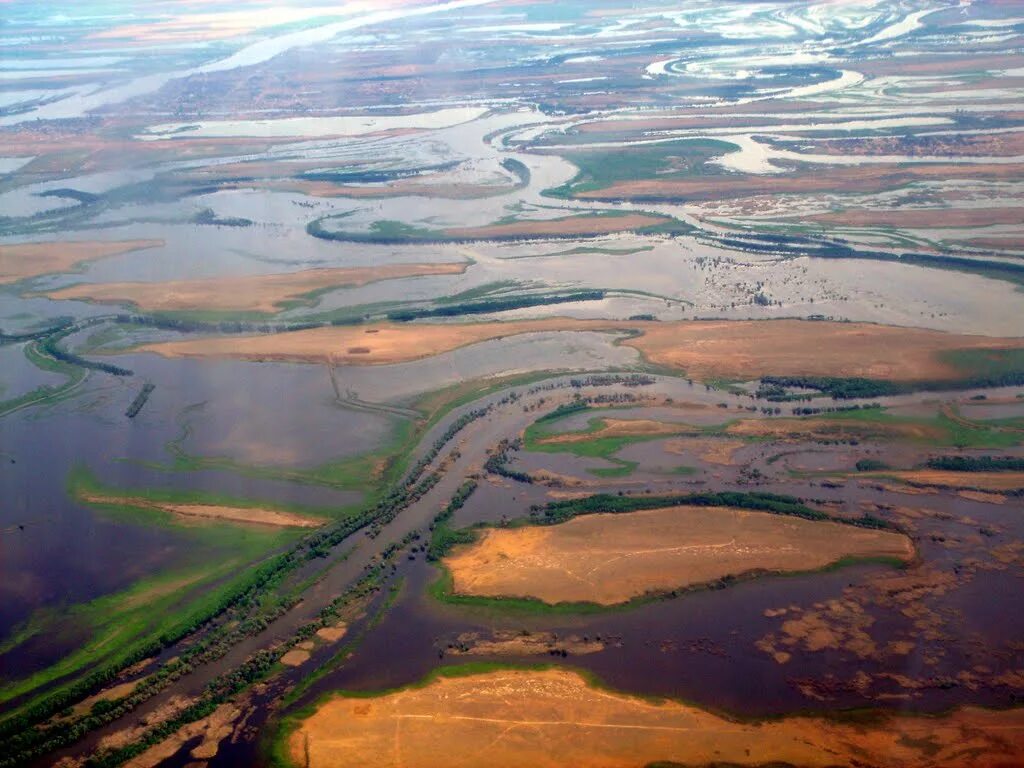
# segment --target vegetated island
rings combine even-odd
[[[587,514],[553,526],[533,526],[486,529],[477,541],[456,547],[442,562],[452,575],[454,594],[488,597],[535,598],[549,604],[583,602],[612,605],[645,595],[709,584],[727,578],[762,573],[781,573],[818,570],[846,559],[893,558],[904,563],[914,558],[914,547],[907,536],[893,531],[854,527],[838,521],[818,521],[754,510],[714,506],[676,506],[624,513]]]

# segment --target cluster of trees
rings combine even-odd
[[[387,313],[388,320],[405,322],[417,319],[433,317],[450,317],[471,314],[482,314],[543,305],[599,300],[605,297],[604,290],[582,290],[565,294],[549,295],[532,295],[487,299],[475,302],[461,303],[421,309],[398,310]]]
[[[776,254],[782,253],[823,258],[852,258],[905,263],[937,268],[950,269],[981,274],[1018,283],[1024,283],[1024,264],[946,255],[908,252],[898,253],[861,249],[842,239],[832,239],[801,237],[786,235],[749,233],[742,238],[732,237],[713,238],[721,245],[729,248],[751,252]]]
[[[882,407],[881,404],[877,403],[859,404],[847,406],[805,407],[793,407],[791,413],[796,416],[818,415],[824,413],[837,413],[861,410],[878,409]]]
[[[141,390],[125,412],[126,417],[130,418],[134,418],[144,406],[153,390],[155,389],[155,385],[150,382],[146,382]]]
[[[534,482],[532,476],[526,473],[511,469],[507,465],[509,453],[520,449],[522,444],[520,440],[509,441],[508,439],[503,439],[488,458],[483,467],[487,473],[501,476],[520,483],[530,484]]]
[[[770,387],[814,389],[835,399],[855,399],[888,396],[926,391],[961,390],[1024,385],[1024,370],[1006,372],[951,380],[923,380],[907,382],[868,379],[856,377],[770,376],[762,378],[762,384]]]
[[[807,506],[802,500],[793,497],[763,492],[747,492],[726,491],[652,496],[635,496],[598,494],[583,498],[552,502],[546,505],[535,505],[531,507],[531,518],[535,523],[547,525],[564,522],[578,515],[596,513],[621,513],[679,505],[700,506],[729,506],[803,518],[816,521],[831,520],[867,528],[895,528],[889,522],[870,515],[852,519],[836,518]]]
[[[468,529],[453,529],[450,524],[451,519],[456,511],[461,508],[477,488],[477,482],[471,479],[464,482],[456,492],[444,509],[435,516],[431,525],[432,536],[427,552],[427,559],[431,561],[438,561],[448,553],[453,546],[460,543],[470,543],[473,539],[473,532]]]
[[[1024,471],[1024,458],[1012,456],[951,456],[931,457],[926,463],[930,469],[966,472],[989,472],[1012,471]]]
[[[857,460],[855,467],[860,472],[884,471],[891,468],[887,463],[877,459],[867,458]]]
[[[40,351],[50,357],[63,362],[80,367],[100,371],[117,376],[130,376],[134,374],[131,370],[107,363],[88,360],[76,354],[62,348],[58,342],[78,329],[77,325],[52,334],[36,342]]]

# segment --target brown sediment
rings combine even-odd
[[[834,439],[848,437],[880,437],[915,440],[939,440],[944,434],[941,429],[926,424],[873,422],[838,419],[794,418],[776,418],[772,419],[745,419],[729,425],[725,430],[726,434],[747,437],[763,437],[805,439]]]
[[[346,635],[348,627],[346,622],[340,621],[333,626],[320,628],[316,633],[316,636],[323,641],[332,643],[338,641]]]
[[[991,236],[982,238],[975,238],[963,241],[963,244],[971,247],[1001,250],[1010,250],[1015,251],[1024,250],[1024,237],[1018,236]]]
[[[453,592],[464,595],[535,598],[550,603],[586,601],[610,606],[645,594],[710,583],[721,578],[759,572],[785,572],[814,570],[848,557],[890,556],[909,561],[915,553],[908,537],[892,532],[857,528],[836,522],[807,520],[762,512],[722,507],[694,507],[681,506],[619,514],[590,514],[553,526],[486,530],[477,542],[458,547],[443,560],[453,577]]]
[[[355,287],[378,281],[422,276],[463,274],[469,262],[449,263],[404,263],[375,266],[314,269],[282,274],[249,275],[163,282],[134,282],[81,284],[41,294],[52,299],[82,299],[105,303],[132,303],[144,311],[205,310],[273,313],[279,311],[286,301],[316,291],[332,287]]]
[[[972,490],[958,490],[957,496],[968,500],[991,504],[996,504],[1000,505],[1005,504],[1008,497],[1002,494]]]
[[[852,209],[839,212],[797,217],[802,221],[862,227],[931,228],[950,228],[979,227],[997,225],[1024,225],[1024,207],[1016,208],[1004,207],[991,209],[971,208],[904,209],[880,211],[861,209]]]
[[[1024,472],[962,472],[924,469],[884,473],[887,475],[914,485],[993,492],[1010,492],[1024,489]]]
[[[166,502],[155,502],[144,498],[125,496],[115,496],[89,493],[79,496],[80,500],[92,504],[111,504],[153,509],[163,511],[189,519],[222,521],[234,523],[280,527],[297,527],[308,528],[319,527],[324,524],[323,520],[304,516],[286,511],[256,507],[234,507],[222,505],[195,504]]]
[[[856,167],[829,167],[827,174],[818,170],[782,175],[733,175],[673,180],[642,180],[617,182],[601,189],[574,193],[575,198],[596,200],[647,199],[696,200],[742,197],[770,194],[794,194],[842,190],[846,193],[873,193],[902,187],[923,180],[981,179],[1015,181],[1024,176],[1024,165],[1015,163],[999,164],[949,164],[891,165],[882,164]]]
[[[652,323],[629,321],[549,318],[533,320],[481,323],[383,323],[370,326],[325,327],[284,333],[207,338],[148,344],[137,348],[169,357],[205,357],[321,363],[328,357],[341,364],[381,364],[402,362],[428,357],[475,343],[528,333],[584,331],[629,331],[640,333],[621,342],[633,347],[653,363],[683,370],[695,378],[753,378],[765,375],[861,377],[902,381],[957,378],[962,373],[939,358],[942,352],[961,349],[1023,348],[1024,340],[950,334],[930,330],[857,323],[816,322],[793,320],[749,321],[687,321]],[[357,355],[346,352],[355,346],[370,351]]]
[[[311,655],[309,651],[304,649],[294,648],[282,655],[280,661],[283,665],[291,667],[300,666],[310,659]]]
[[[801,144],[808,147],[806,151],[810,154],[880,156],[890,155],[943,157],[949,161],[958,156],[1018,156],[1024,153],[1024,137],[1016,133],[997,134],[957,135],[863,137],[834,140],[817,140],[802,136]],[[1000,87],[1020,87],[1021,80],[1015,86],[1005,83]]]
[[[287,738],[293,764],[314,768],[338,768],[370,765],[409,768],[450,768],[454,766],[557,768],[564,766],[628,768],[660,762],[684,765],[725,764],[751,766],[780,763],[812,767],[843,765],[873,765],[891,768],[931,768],[955,766],[990,768],[1011,765],[1024,751],[1024,710],[994,711],[970,708],[940,717],[891,716],[869,725],[802,716],[762,722],[736,722],[683,703],[649,700],[596,688],[572,670],[508,670],[461,677],[441,677],[424,686],[368,698],[335,697],[321,706]]]
[[[190,765],[205,765],[204,761],[215,757],[218,752],[220,742],[233,733],[237,722],[243,713],[236,703],[225,703],[216,708],[210,715],[197,721],[186,724],[170,737],[151,747],[125,764],[125,768],[155,768],[176,755],[191,742],[198,739],[198,743],[189,750],[189,755],[197,762]]]
[[[164,240],[129,240],[125,241],[57,241],[0,245],[0,284],[7,284],[31,277],[68,271],[80,264],[130,252],[164,245]]]
[[[694,453],[702,460],[708,463],[729,466],[734,465],[734,453],[747,444],[742,441],[711,438],[682,438],[664,443],[664,448],[667,452],[675,454]]]
[[[610,419],[601,419],[603,425],[594,431],[565,433],[541,437],[537,439],[537,444],[559,444],[583,442],[610,437],[654,437],[666,435],[675,435],[692,431],[697,428],[682,423],[664,422],[648,419]]]
[[[555,651],[565,651],[574,655],[581,655],[599,652],[605,649],[605,642],[573,635],[560,637],[550,632],[531,633],[499,630],[489,635],[484,635],[478,632],[461,633],[444,651],[452,655],[483,655],[487,656],[504,655],[519,656],[548,655]]]

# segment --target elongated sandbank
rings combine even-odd
[[[0,245],[0,284],[7,284],[31,277],[68,271],[80,264],[111,256],[164,245],[163,240],[129,240],[125,241],[82,241],[66,242],[58,241]]]
[[[549,318],[533,320],[481,323],[394,323],[318,328],[283,333],[193,339],[144,345],[138,348],[168,357],[203,357],[323,363],[327,358],[348,365],[397,363],[433,356],[462,346],[524,333],[588,331],[629,332],[637,334],[621,342],[637,349],[652,363],[683,370],[695,378],[752,378],[765,375],[861,377],[896,380],[953,379],[963,374],[940,357],[943,352],[964,349],[1024,348],[1024,340],[952,334],[929,330],[868,324],[793,320],[648,322]]]
[[[93,504],[122,505],[159,510],[188,519],[224,521],[234,523],[280,527],[295,527],[310,528],[322,526],[325,521],[287,511],[258,507],[237,507],[222,505],[194,504],[169,502],[157,502],[142,498],[123,496],[110,496],[98,494],[86,494],[80,497],[82,501]]]
[[[288,736],[287,751],[293,765],[308,768],[386,767],[419,768],[561,768],[565,766],[628,768],[652,764],[760,766],[778,764],[812,767],[846,765],[928,768],[959,766],[986,768],[1010,765],[1024,748],[1024,710],[993,711],[969,708],[941,717],[891,716],[869,724],[840,722],[814,717],[795,717],[757,723],[735,722],[690,705],[670,701],[656,702],[596,688],[572,670],[503,670],[469,676],[442,676],[426,685],[373,697],[332,697]]]
[[[43,294],[51,299],[82,299],[105,303],[130,303],[145,311],[205,310],[273,313],[279,311],[287,300],[332,287],[355,287],[378,281],[422,276],[463,274],[469,262],[450,263],[424,263],[392,264],[376,266],[314,269],[282,274],[248,275],[162,282],[126,282],[76,285]]]
[[[590,602],[605,605],[621,603],[650,592],[660,592],[710,583],[722,578],[761,572],[794,572],[818,569],[849,557],[892,557],[907,561],[914,557],[913,545],[904,534],[735,508],[679,506],[626,513],[584,515],[559,525],[486,530],[476,542],[456,548],[444,561],[452,576],[454,593],[471,596],[536,598],[547,603]]]

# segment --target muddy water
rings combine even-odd
[[[942,680],[983,662],[996,673],[1016,668],[1014,645],[1023,630],[1018,570],[980,571],[962,579],[946,596],[923,595],[921,603],[949,620],[941,640],[920,643],[909,656],[862,657],[844,645],[824,650],[790,649],[793,657],[781,665],[754,644],[779,629],[784,619],[765,615],[765,610],[796,605],[808,610],[897,572],[883,565],[862,565],[821,573],[763,578],[719,590],[698,592],[631,608],[586,616],[549,615],[443,605],[423,593],[438,571],[424,562],[403,563],[408,581],[405,594],[347,665],[319,682],[314,693],[340,689],[369,690],[397,687],[416,681],[436,666],[479,660],[567,664],[590,670],[614,687],[634,692],[683,698],[709,707],[749,716],[779,714],[801,709],[836,709],[879,704],[878,694],[907,694],[896,685],[877,680],[870,693],[856,690],[850,682],[860,673],[904,675],[917,680]],[[502,631],[554,632],[558,635],[600,636],[609,643],[604,651],[588,655],[561,657],[486,657],[453,655],[447,648],[461,633]],[[1005,707],[1014,701],[1012,688],[968,685],[930,686],[895,705],[915,710],[932,711],[967,702]],[[932,520],[919,538],[920,555],[926,567],[947,570],[978,551],[953,550],[929,540],[932,534],[965,539],[962,523]],[[893,638],[916,638],[920,633],[898,607],[871,604],[869,635],[881,646]],[[1024,537],[1018,511],[977,504],[971,508],[972,517],[1003,528],[1008,539]],[[812,680],[816,694],[809,696],[799,685]],[[941,650],[939,661],[926,658]]]
[[[358,502],[360,494],[220,470],[181,472],[160,470],[173,460],[165,446],[178,440],[187,454],[229,458],[242,463],[288,469],[298,464],[309,466],[370,451],[388,437],[395,417],[345,410],[336,405],[326,372],[315,367],[212,365],[139,356],[128,361],[137,376],[121,379],[93,373],[82,394],[54,406],[19,411],[0,420],[0,481],[4,502],[0,507],[0,622],[4,636],[39,607],[71,605],[124,588],[140,578],[186,562],[197,545],[195,537],[176,530],[114,520],[69,499],[64,482],[75,468],[86,468],[104,484],[125,489],[194,490],[237,497],[338,509]],[[136,419],[127,419],[123,413],[147,378],[158,385]],[[282,394],[303,400],[307,406],[294,412],[278,408]]]

